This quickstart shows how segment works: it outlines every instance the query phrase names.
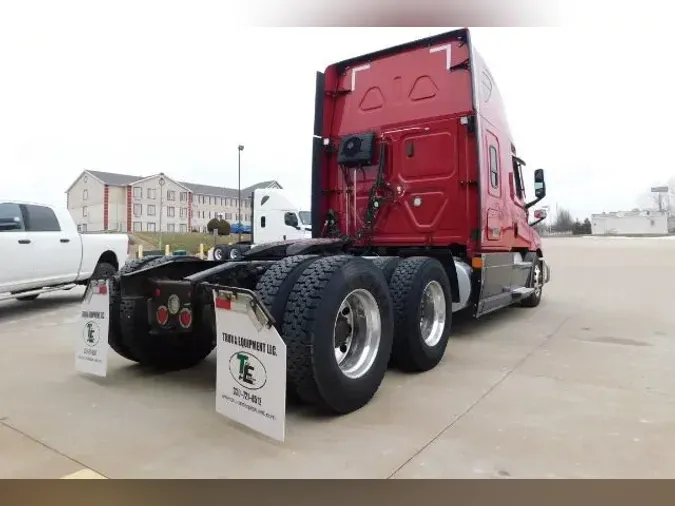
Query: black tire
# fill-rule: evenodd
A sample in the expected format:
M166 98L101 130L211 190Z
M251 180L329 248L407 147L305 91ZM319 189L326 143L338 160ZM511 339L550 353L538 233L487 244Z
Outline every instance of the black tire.
M133 353L124 343L122 337L120 323L121 299L119 275L133 272L141 268L151 261L160 256L147 256L142 258L133 260L127 263L119 270L118 275L113 277L111 281L110 302L110 313L109 332L108 339L110 348L125 359L138 363L138 359Z
M35 295L24 296L16 297L16 298L18 301L27 302L36 300L39 296L41 294L33 294Z
M399 257L380 257L373 259L373 263L382 270L386 280L389 282L395 270L401 261L402 259Z
M231 248L229 255L230 260L239 260L243 257L244 253L250 249L250 247L246 245L240 245L235 244Z
M232 248L228 245L222 244L224 245L216 245L213 250L213 256L214 260L219 261L225 261L229 259L230 252Z
M444 267L438 260L428 257L410 257L400 262L391 279L389 285L395 309L395 332L391 363L400 369L411 372L423 372L434 368L443 358L450 337L452 321L452 306L451 285ZM433 281L439 284L445 298L445 326L438 341L432 345L427 344L424 339L420 327L422 312L421 302L425 287Z
M528 308L535 308L540 304L543 293L543 275L544 275L541 262L538 255L536 253L530 252L525 256L524 261L533 262L533 266L528 283L528 287L535 287L535 281L537 274L537 270L541 284L538 291L536 291L521 301L520 302L520 306Z
M269 268L259 280L256 287L256 291L260 300L267 308L275 321L275 327L283 339L282 327L285 310L289 296L298 279L309 265L318 259L319 255L300 255L285 258ZM287 396L289 400L298 403L303 400L297 395L297 387L287 379Z
M147 311L147 298L140 296L122 298L120 309L120 332L124 346L129 350L131 355L135 357L135 361L142 366L165 372L185 369L195 366L206 358L216 346L213 318L213 304L203 304L201 311L194 314L193 330L188 333L160 335L151 335ZM158 257L145 264L141 268L151 268L170 262L175 261L175 257Z
M383 274L370 260L345 255L322 258L311 263L302 273L289 296L283 322L283 335L287 345L287 375L302 400L330 412L344 414L358 410L370 401L378 389L385 375L393 341L393 308L390 294ZM372 364L365 373L356 379L348 378L339 368L335 353L333 323L345 297L355 289L362 289L370 293L377 303L381 326L381 333Z
M105 262L99 262L95 268L91 276L90 280L103 280L112 278L116 274L118 270L115 266L109 263Z

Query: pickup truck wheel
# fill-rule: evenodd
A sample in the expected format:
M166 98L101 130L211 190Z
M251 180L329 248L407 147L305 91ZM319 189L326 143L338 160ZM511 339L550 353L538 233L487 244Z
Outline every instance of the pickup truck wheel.
M302 400L331 412L345 414L359 409L370 401L378 389L385 375L393 341L393 311L391 298L383 272L368 260L347 255L317 259L304 270L289 296L283 322L283 335L287 345L287 374Z
M262 275L256 286L256 292L260 300L267 308L275 321L275 327L283 339L282 329L284 314L289 296L299 278L307 267L320 257L316 255L300 255L285 258L277 262ZM296 386L289 381L287 383L287 398L297 403L302 400L297 394Z
M434 368L441 360L444 355L450 335L452 318L451 286L444 267L438 260L427 257L411 257L401 261L393 274L389 283L395 309L395 333L391 364L403 370L421 372Z
M205 359L215 347L215 335L213 327L209 326L208 314L213 312L213 307L205 304L201 313L196 313L192 331L185 334L151 335L147 309L147 299L143 297L123 297L120 308L120 327L123 344L135 358L139 365L166 372L180 370L192 367ZM174 257L157 257L141 265L138 269L149 268L175 261Z

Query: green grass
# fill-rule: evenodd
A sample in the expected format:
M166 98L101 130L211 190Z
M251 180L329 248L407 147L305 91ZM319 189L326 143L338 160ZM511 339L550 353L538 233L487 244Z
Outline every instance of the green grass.
M214 238L212 234L192 233L171 233L165 232L161 234L162 244L160 248L160 234L149 232L135 232L132 234L145 243L144 248L146 251L150 245L153 249L163 249L167 243L170 247L171 251L180 250L186 250L192 254L198 253L200 244L204 244L204 250L206 251L214 245ZM238 233L227 236L219 236L217 239L217 244L227 244L237 242L239 237ZM250 236L242 233L242 240L249 240Z

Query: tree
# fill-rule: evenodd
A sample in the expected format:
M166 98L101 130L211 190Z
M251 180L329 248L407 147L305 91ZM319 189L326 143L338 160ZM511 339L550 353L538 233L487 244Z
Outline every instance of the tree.
M582 223L577 219L574 223L572 231L573 235L582 235L591 234L591 223L587 217Z
M225 220L217 218L212 218L207 224L207 229L209 233L213 233L216 229L219 236L225 236L230 235L231 229L230 223Z
M590 218L585 218L583 224L583 229L585 234L592 234L592 225L590 220L588 219Z
M555 220L553 224L552 229L557 232L573 232L575 222L571 215L570 211L566 209L559 208L556 215Z

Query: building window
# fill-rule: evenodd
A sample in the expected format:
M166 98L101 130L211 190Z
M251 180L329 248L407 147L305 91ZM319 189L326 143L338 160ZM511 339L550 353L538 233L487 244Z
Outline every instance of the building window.
M134 204L133 209L134 216L141 216L142 214L142 204Z
M156 206L154 205L148 205L147 208L147 212L148 216L155 216L156 214Z
M175 232L175 224L167 224L167 232Z
M167 207L167 216L170 217L175 217L175 207Z
M225 219L227 220L231 220L233 215L232 214L231 212L227 212L229 213L225 213Z
M142 188L137 186L133 188L133 197L136 199L141 199L142 197Z
M83 217L87 217L88 213L88 209L87 206L84 206L82 209L82 215Z
M88 198L88 190L86 189L84 190L83 191L82 198L83 200L87 200Z
M187 202L188 200L188 193L186 192L180 192L180 201L183 202Z
M152 188L148 188L147 191L147 198L151 200L155 200L156 198L156 189Z
M490 162L490 180L491 186L495 189L499 187L499 168L498 155L497 150L495 146L490 146L489 150Z
M264 216L263 215L260 219L260 224L261 228L265 228L266 221L266 217Z
M180 217L182 218L186 218L188 213L186 212L188 211L187 208L180 208Z
M149 232L155 232L156 230L156 224L153 222L148 222L146 225L148 233Z
M142 222L136 221L137 222L133 222L133 230L136 232L142 232Z
M167 200L170 201L175 201L175 194L176 192L172 190L168 190L167 193Z
M180 224L179 229L181 234L182 233L187 233L187 225L185 224Z

